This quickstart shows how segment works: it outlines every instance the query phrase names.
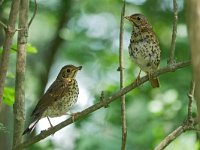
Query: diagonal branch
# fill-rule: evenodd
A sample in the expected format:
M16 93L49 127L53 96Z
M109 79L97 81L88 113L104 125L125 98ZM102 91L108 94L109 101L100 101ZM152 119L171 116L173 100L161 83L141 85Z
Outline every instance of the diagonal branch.
M192 117L192 104L194 93L195 88L195 84L193 80L191 83L190 89L188 95L189 102L188 107L188 115L187 120L182 123L184 124L180 126L174 130L174 131L164 138L154 150L163 150L165 148L179 136L184 132L188 130L198 130L194 127L197 123L197 120L193 118Z
M177 1L175 0L173 0L173 9L174 13L173 24L173 28L172 37L170 51L168 62L168 64L172 64L175 63L175 57L174 59L175 53L175 46L177 31L178 14L178 10Z
M119 66L118 71L120 71L120 88L121 90L124 86L124 62L123 45L123 41L124 27L124 23L125 7L125 0L123 0L123 4L121 12L120 30L119 47ZM126 109L125 96L124 94L121 98L121 113L122 129L122 141L121 150L125 150L126 146L127 129L126 124Z
M171 133L166 137L165 138L154 150L163 150L165 148L179 136L183 133L183 132L192 130L196 130L195 128L191 128L191 127L186 125L182 125L177 128Z
M63 128L68 125L73 123L83 118L97 110L103 107L116 100L123 95L124 95L132 90L136 88L142 84L148 81L148 76L145 76L141 78L141 79L137 84L133 82L134 83L132 83L120 90L116 92L111 96L104 98L103 99L103 100L91 106L80 112L75 116L74 115L73 120L71 116L69 119L68 119L53 127L46 131L43 131L38 135L18 145L15 149L25 148L45 138ZM185 62L181 62L170 65L165 67L158 70L153 74L152 73L152 77L155 77L164 74L168 72L173 72L181 68L183 68L190 65L192 63L189 61L183 61Z

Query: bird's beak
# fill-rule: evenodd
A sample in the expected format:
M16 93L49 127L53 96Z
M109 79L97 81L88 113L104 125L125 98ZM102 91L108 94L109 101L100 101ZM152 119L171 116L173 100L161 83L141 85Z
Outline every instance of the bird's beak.
M82 66L77 67L77 70L81 70L82 68Z
M131 20L130 16L125 16L124 18L130 21Z

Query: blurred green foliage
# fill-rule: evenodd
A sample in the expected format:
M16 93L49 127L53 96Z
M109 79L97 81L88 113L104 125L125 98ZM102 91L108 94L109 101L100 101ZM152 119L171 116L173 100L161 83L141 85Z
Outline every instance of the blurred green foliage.
M15 93L13 88L7 87L5 87L3 97L3 102L8 105L11 106L14 104L14 94L15 96L14 92Z
M120 17L122 5L122 1L118 0L80 0L74 1L56 0L50 1L44 0L38 2L38 11L29 32L29 41L34 47L30 47L30 52L38 52L34 55L28 55L27 60L27 66L26 105L27 109L34 107L39 97L39 93L44 90L41 86L42 81L41 74L46 71L44 63L50 54L51 47L57 34L62 41L59 45L53 60L49 76L50 81L54 79L62 65L71 63L81 65L83 65L83 70L77 77L79 84L81 87L80 92L84 89L85 95L89 95L86 100L86 104L82 105L79 111L94 103L99 101L101 91L105 91L105 96L109 96L119 89L119 72L117 72L118 65L119 33ZM126 109L128 136L127 139L127 150L148 150L152 149L167 135L177 127L186 119L187 111L187 94L191 79L191 68L188 67L160 76L161 87L158 89L153 89L148 82L136 89L126 95ZM76 133L79 135L75 140L70 139L60 139L68 142L72 140L73 145L71 149L78 150L113 150L120 149L121 145L121 125L120 102L119 100L110 104L108 108L103 108L95 112L88 117L83 119L75 124ZM166 0L127 0L126 7L126 15L130 15L134 13L143 13L150 21L159 39L162 52L160 68L166 66L169 52L172 30L173 16L172 1ZM190 56L185 15L184 0L178 0L179 12L179 17L176 47L176 61L189 60ZM130 59L128 55L128 45L132 29L129 22L125 21L124 41L125 77L125 85L130 84L137 76L139 69ZM194 149L195 147L195 134L192 132L182 135L170 145L170 150ZM35 148L42 149L49 148L66 149L65 145L61 145L54 143L56 136L46 140L47 144L43 145L39 143L29 148L30 150ZM70 11L67 16L62 26L59 26L62 16L69 7ZM6 15L9 2L4 5L4 14ZM34 4L31 0L30 10L33 11ZM85 97L79 97L79 101L83 101Z
M31 53L34 54L38 52L36 51L38 51L36 47L33 46L29 43L28 42L26 47L27 53ZM15 45L12 45L11 50L13 50L15 53L17 50L17 44L13 44Z

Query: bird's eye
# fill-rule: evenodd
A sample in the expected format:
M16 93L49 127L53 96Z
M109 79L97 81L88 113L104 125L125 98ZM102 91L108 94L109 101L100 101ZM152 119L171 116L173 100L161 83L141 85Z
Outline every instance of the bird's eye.
M137 20L141 20L141 18L139 17L137 17Z
M69 74L71 70L69 69L67 69L67 71Z

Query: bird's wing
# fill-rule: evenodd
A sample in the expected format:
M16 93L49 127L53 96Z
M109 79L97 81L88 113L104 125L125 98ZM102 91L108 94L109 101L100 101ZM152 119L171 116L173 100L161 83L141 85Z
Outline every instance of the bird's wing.
M32 116L37 117L41 117L44 111L56 101L60 99L65 93L65 95L69 92L66 92L70 89L68 88L70 83L71 83L69 79L69 81L67 80L64 82L59 80L55 80L46 92L41 98L35 108L32 113Z

